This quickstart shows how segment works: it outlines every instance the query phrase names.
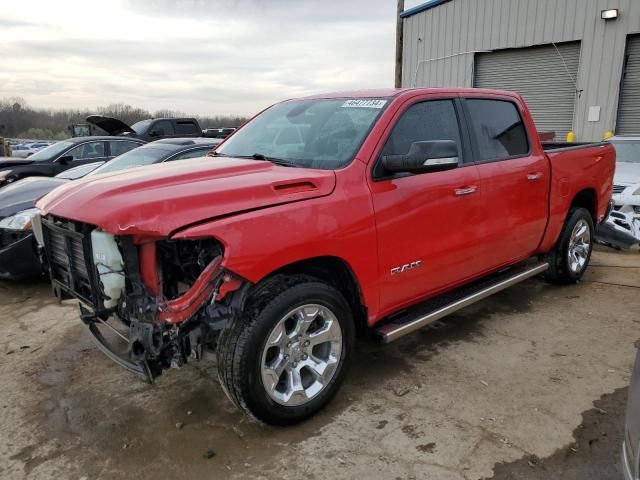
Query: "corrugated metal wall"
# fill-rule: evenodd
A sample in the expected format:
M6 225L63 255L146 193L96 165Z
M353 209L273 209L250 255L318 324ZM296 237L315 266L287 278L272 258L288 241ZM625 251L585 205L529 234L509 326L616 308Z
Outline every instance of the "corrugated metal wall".
M454 0L411 16L404 19L403 86L472 86L474 57L473 51L505 49L577 40L582 40L582 51L577 81L581 94L577 101L575 127L578 140L600 140L605 132L614 128L616 117L621 72L627 33L640 32L640 0L516 0ZM617 8L621 11L618 19L604 22L599 16L602 9ZM589 106L601 106L600 122L587 122Z
M624 68L624 72L619 103L618 119L616 127L616 133L623 135L640 135L640 35L633 35L628 38L626 55L627 59Z

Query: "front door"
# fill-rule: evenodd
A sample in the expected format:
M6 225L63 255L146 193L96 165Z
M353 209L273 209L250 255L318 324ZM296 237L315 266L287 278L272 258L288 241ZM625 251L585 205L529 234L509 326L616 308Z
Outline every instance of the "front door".
M85 164L108 160L109 158L105 152L105 141L92 141L83 143L69 150L60 156L61 158L68 157L72 157L65 162L55 161L55 174L59 173L70 168Z
M475 165L465 163L464 148L457 106L453 99L438 99L412 103L401 112L374 165L370 182L377 230L379 254L380 303L382 314L387 314L417 300L464 281L477 273L476 246L484 217L480 200L479 175ZM452 140L458 145L459 167L451 170L418 174L389 174L382 169L379 159L384 155L406 155L412 143L430 140Z

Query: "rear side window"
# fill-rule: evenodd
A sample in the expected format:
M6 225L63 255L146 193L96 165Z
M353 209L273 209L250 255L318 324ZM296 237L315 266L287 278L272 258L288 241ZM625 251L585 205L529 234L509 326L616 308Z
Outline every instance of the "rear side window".
M185 134L189 134L200 133L194 122L190 121L176 121L175 128L175 133L178 135Z
M117 141L110 141L110 150L111 156L118 156L140 146L139 143L128 141L121 140Z
M407 155L413 142L437 140L451 140L456 142L461 156L462 148L459 127L455 110L452 100L435 100L415 104L409 107L402 115L396 124L382 151L382 155Z
M479 161L501 159L527 154L529 150L529 144L524 124L515 104L507 101L480 99L466 99L467 109L478 147L477 158Z

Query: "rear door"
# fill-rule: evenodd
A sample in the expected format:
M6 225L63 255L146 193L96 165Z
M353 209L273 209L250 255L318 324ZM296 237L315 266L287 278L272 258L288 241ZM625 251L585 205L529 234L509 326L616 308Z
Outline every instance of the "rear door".
M500 98L469 97L463 100L473 145L474 161L478 169L484 207L488 214L483 227L478 251L482 269L489 270L529 256L535 251L541 240L547 222L550 173L547 158L539 147L539 142L531 141L536 132L528 132L520 112L523 107L515 102Z
M109 149L108 154L110 158L116 157L125 153L142 145L142 143L128 140L109 140L108 145Z
M483 222L477 166L464 162L469 161L458 103L454 98L438 98L428 97L404 106L395 117L393 126L375 160L370 182L377 230L381 309L387 313L474 276L477 271L477 253L476 248ZM458 146L460 167L451 170L418 174L388 174L381 166L380 160L383 155L406 155L412 143L429 140L454 140Z

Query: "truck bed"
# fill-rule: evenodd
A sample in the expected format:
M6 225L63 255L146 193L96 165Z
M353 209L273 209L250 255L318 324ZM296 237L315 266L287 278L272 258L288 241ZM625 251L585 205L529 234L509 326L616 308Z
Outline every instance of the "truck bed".
M596 142L592 143L544 143L543 147L552 167L552 175L549 196L549 222L541 248L542 251L548 251L553 245L558 236L571 203L578 193L582 192L593 201L594 222L599 222L603 220L612 192L612 180L615 167L615 148L608 142ZM595 185L600 187L594 190Z
M588 147L600 145L608 144L608 142L575 142L571 143L565 142L542 142L542 147L545 152L550 152L560 150L575 149Z

